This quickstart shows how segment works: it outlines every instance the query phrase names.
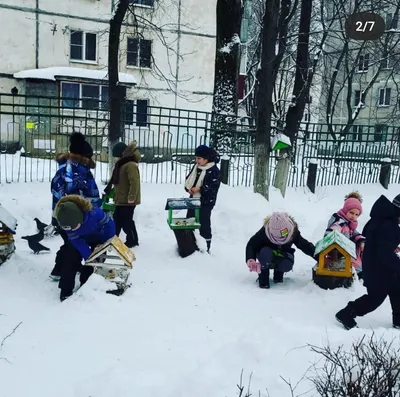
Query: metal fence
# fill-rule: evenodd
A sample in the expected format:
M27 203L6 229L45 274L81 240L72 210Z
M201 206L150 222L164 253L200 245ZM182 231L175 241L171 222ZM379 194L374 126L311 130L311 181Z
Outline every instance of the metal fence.
M78 108L70 98L58 98L5 94L0 94L0 183L26 181L50 181L56 170L55 154L69 151L69 134L75 131L82 132L94 149L97 166L94 171L96 179L106 182L109 174L108 163L108 112L106 103L91 100L83 101ZM381 159L390 158L393 165L390 183L399 183L399 135L397 127L368 126L352 128L345 138L333 140L326 126L321 124L304 124L297 135L288 185L295 187L305 185L310 161L318 162L317 186L356 183L378 183ZM127 100L122 109L122 125L124 142L136 140L142 155L140 167L142 181L157 183L182 183L193 161L194 149L200 144L210 144L214 131L211 113L199 111L148 106ZM252 186L254 171L254 123L249 117L239 118L225 127L229 130L229 179L230 186ZM270 165L272 182L275 175L276 159L272 155ZM338 125L333 127L338 134L343 126Z

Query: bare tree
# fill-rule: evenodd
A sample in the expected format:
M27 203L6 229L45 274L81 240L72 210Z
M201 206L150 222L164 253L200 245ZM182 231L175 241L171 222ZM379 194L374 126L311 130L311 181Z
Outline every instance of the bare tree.
M232 135L235 131L238 99L238 80L240 60L239 56L240 34L241 23L243 12L242 0L218 0L216 9L217 17L217 25L215 65L214 90L212 117L212 144L215 149L223 154L229 153L231 145Z
M130 0L119 0L116 5L115 12L110 21L109 32L108 66L109 84L109 112L110 110L109 120L108 139L109 153L111 153L112 148L122 135L121 120L121 115L122 105L125 96L122 88L119 84L119 52L121 28L129 6Z
M270 163L270 156L271 120L273 112L273 103L272 98L274 87L274 82L271 76L276 75L275 49L279 31L278 26L280 7L280 0L266 0L262 29L261 52L261 58L260 67L257 73L257 78L258 82L256 104L257 108L256 117L256 129L254 155L254 164L255 168L254 175L254 191L269 199Z

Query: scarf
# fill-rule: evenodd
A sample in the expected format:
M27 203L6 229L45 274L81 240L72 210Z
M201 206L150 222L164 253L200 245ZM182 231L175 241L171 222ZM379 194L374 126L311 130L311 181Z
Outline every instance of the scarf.
M189 190L194 187L200 187L204 184L203 183L206 173L206 171L213 167L215 164L214 162L210 162L203 166L198 166L196 163L187 177L185 183L185 187L188 191ZM196 184L195 183L197 175L198 170L202 171L201 172ZM193 197L199 197L201 196L200 192L193 194Z
M118 185L119 184L120 170L121 167L129 162L136 162L134 157L132 156L127 156L129 157L124 157L117 161L114 168L110 182L110 184L114 185Z
M358 225L358 221L350 221L346 216L346 215L342 209L338 211L338 215L347 221L348 223L349 228L353 231L357 229Z

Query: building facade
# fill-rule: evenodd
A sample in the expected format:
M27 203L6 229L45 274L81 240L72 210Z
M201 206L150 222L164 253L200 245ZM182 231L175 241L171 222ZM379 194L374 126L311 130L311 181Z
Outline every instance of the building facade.
M107 122L99 123L101 112L107 112L108 88L108 33L110 20L115 10L116 0L0 0L0 20L2 28L2 37L0 41L0 94L15 93L31 96L59 98L61 121L54 116L50 119L42 116L41 121L28 116L23 127L18 120L17 132L15 118L2 114L0 120L1 140L13 138L20 133L32 129L33 133L53 131L62 134L77 130L76 119L80 113L97 120L92 130L105 129ZM216 0L197 1L193 0L131 0L133 13L129 13L122 28L119 57L119 81L127 101L128 110L126 114L128 127L145 129L150 122L152 106L211 111L214 79L215 37L215 12L204 12L205 9L215 10ZM0 103L13 102L13 96L2 95ZM53 151L56 143L38 143ZM83 133L90 134L89 128L86 124ZM68 122L68 113L75 114Z

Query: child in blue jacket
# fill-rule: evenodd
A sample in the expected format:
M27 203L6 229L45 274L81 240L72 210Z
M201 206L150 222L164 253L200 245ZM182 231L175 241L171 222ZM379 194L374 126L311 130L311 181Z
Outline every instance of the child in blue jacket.
M59 167L51 182L52 204L53 213L56 205L61 198L70 195L79 195L89 200L94 207L101 207L102 203L100 196L99 190L91 170L95 168L95 163L92 158L93 154L93 150L90 144L85 140L85 136L79 132L75 132L70 137L70 145L68 153L59 154L55 157ZM58 232L65 242L67 241L65 233L58 225L53 215L52 224L47 227L45 231L48 236ZM57 253L55 264L50 276L54 280L58 281L60 277L59 255Z
M200 215L200 235L205 239L207 246L207 251L210 251L212 235L211 228L211 212L215 205L221 181L221 176L220 171L216 164L219 162L219 155L212 149L205 145L200 145L195 150L195 164L186 178L185 185L185 190L189 193L191 198L199 197L201 202ZM189 218L194 217L194 210L188 210L187 217Z
M65 231L68 241L60 250L59 256L61 267L59 286L61 290L60 299L62 301L72 295L75 284L75 277L78 271L80 272L80 281L82 286L86 282L94 270L92 266L83 266L81 262L88 259L95 247L104 243L115 235L115 225L113 220L100 208L94 208L90 201L78 195L68 195L59 200L54 211L54 215L60 227Z

